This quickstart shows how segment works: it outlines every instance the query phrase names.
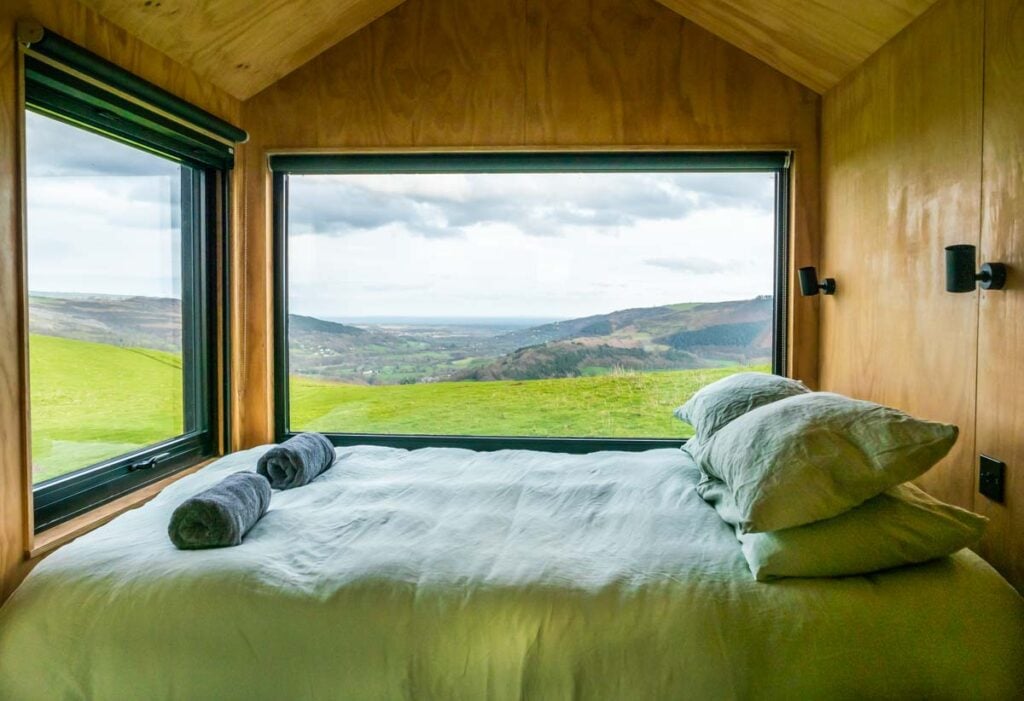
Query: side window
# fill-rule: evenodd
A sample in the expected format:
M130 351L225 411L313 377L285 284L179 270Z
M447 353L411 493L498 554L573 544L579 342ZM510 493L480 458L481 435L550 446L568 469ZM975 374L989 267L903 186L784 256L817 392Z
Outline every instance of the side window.
M35 527L38 531L215 454L221 429L220 390L216 385L219 348L222 227L218 225L217 203L233 158L231 142L168 115L176 111L204 116L199 110L54 35L38 31L38 41L25 47L25 277L27 304L29 409ZM161 103L157 109L132 93Z
M27 265L33 484L46 482L180 436L201 427L195 410L186 415L186 372L182 330L193 322L182 306L183 269L189 253L183 250L182 225L192 177L202 177L190 168L30 111L26 116L27 172Z

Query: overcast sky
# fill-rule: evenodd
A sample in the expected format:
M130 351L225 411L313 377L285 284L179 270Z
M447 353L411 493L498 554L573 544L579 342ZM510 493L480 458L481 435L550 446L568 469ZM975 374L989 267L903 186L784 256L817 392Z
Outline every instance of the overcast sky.
M590 174L512 174L297 176L290 177L290 305L292 312L334 318L396 316L569 318L640 306L748 298L773 291L773 174ZM176 164L29 112L27 116L28 175L29 287L34 292L71 292L176 297L180 295L179 168Z
M180 297L180 167L174 163L28 111L27 120L28 283L31 292L61 292Z
M289 196L290 307L293 312L323 317L350 318L384 316L570 318L628 308L685 302L742 299L773 292L773 174L589 174L510 174L291 176Z

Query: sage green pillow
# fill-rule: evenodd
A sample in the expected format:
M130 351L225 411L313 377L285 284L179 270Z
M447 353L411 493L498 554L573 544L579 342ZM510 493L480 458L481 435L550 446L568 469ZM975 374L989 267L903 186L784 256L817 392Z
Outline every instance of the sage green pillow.
M765 533L737 533L744 555L755 578L760 581L784 577L827 577L863 574L945 557L977 542L983 534L988 520L984 517L935 499L908 482L893 488L838 516L797 527ZM721 482L708 488L716 507L728 521L731 495Z
M745 413L764 405L789 397L810 392L800 381L766 373L746 372L732 375L704 387L691 396L687 402L675 410L674 416L684 422L691 424L695 430L695 445L705 441L724 426Z
M958 429L951 425L917 419L897 410L831 393L814 392L783 399L752 410L727 424L706 442L702 442L690 453L703 473L726 484L735 503L737 527L744 533L780 530L836 516L897 485L918 477L946 455L957 439Z

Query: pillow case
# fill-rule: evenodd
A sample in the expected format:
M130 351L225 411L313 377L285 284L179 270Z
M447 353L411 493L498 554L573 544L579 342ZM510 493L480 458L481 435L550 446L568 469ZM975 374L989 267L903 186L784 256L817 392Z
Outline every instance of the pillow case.
M736 525L744 533L774 531L833 517L895 486L920 476L946 454L957 440L958 430L955 426L917 419L892 408L831 393L813 392L776 401L739 416L691 453L703 473L724 483L731 492L736 511Z
M704 387L690 397L688 401L674 411L674 416L684 422L691 424L695 430L694 440L698 443L705 442L724 426L745 413L764 405L789 397L810 392L808 388L798 381L766 373L746 372L729 376Z
M935 499L909 483L891 489L838 516L797 527L766 533L736 533L754 578L761 581L784 577L827 577L863 574L944 557L976 543L981 537L989 519ZM708 488L716 509L726 521L732 514L731 495L721 482Z

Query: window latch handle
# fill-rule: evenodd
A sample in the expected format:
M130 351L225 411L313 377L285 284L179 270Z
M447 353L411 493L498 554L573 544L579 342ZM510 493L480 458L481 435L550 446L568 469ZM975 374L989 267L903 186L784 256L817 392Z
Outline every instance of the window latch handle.
M169 456L169 453L162 453L140 461L129 464L127 468L128 472L132 472L152 469L152 468L156 467L157 463Z

